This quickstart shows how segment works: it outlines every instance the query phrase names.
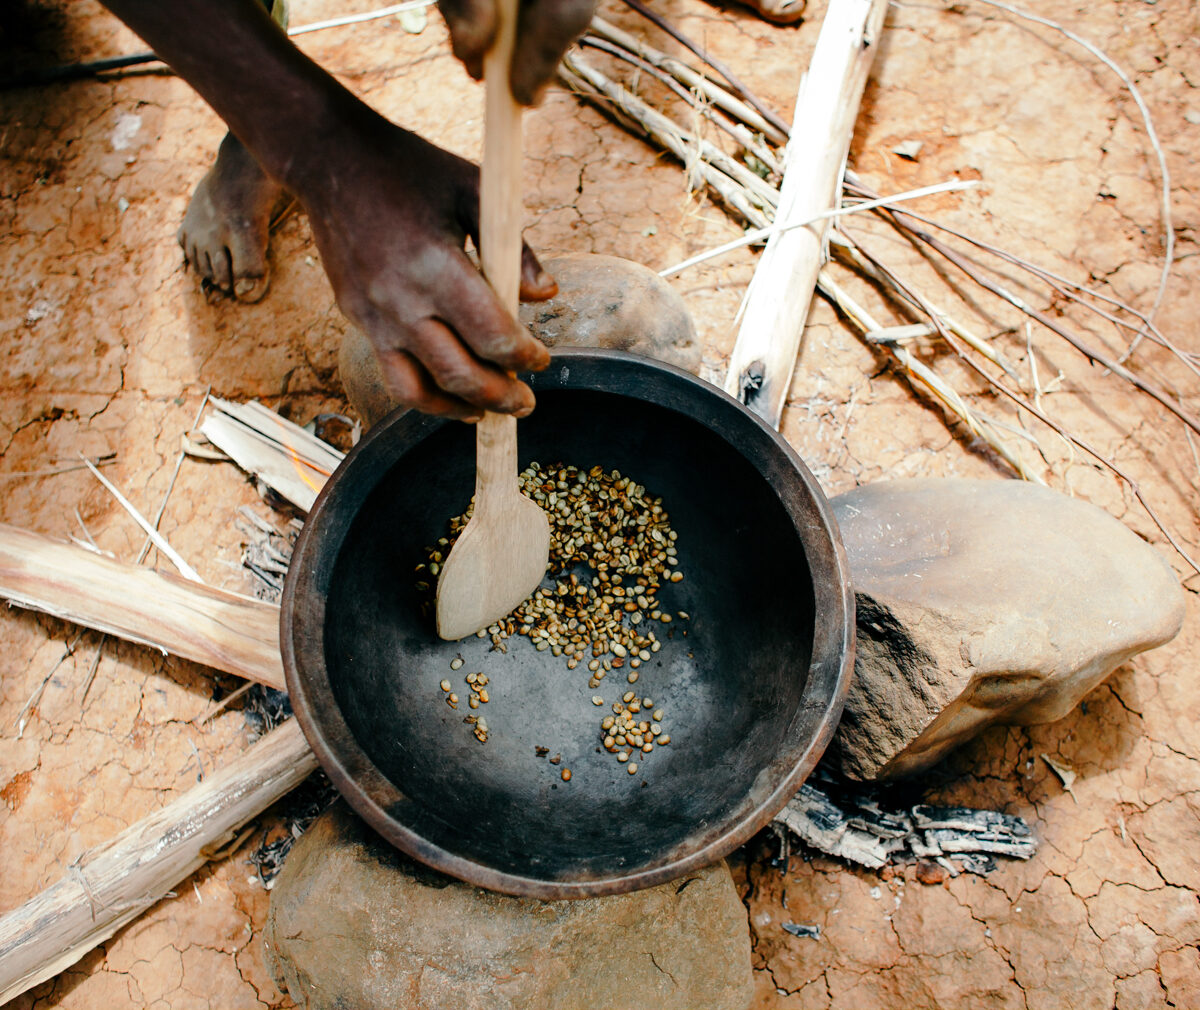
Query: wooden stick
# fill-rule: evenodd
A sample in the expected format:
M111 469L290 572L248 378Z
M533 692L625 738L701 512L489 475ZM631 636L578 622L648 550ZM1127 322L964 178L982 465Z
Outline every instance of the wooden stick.
M786 134L787 124L762 102L739 80L725 64L719 61L690 38L660 15L646 7L637 0L625 0L626 4L653 23L686 48L724 78L731 88L742 98L759 112L772 126L779 133Z
M201 428L202 434L244 470L259 478L304 512L309 512L326 480L343 460L344 454L322 442L310 433L256 402L240 404L213 398L214 409Z
M1189 410L1180 399L1132 372L1119 362L1089 346L1069 328L1045 312L1035 309L1007 288L985 276L975 269L966 258L934 236L901 211L890 209L886 211L902 229L911 233L927 246L940 254L983 288L1005 301L1068 342L1091 363L1102 366L1157 401L1191 429L1200 435L1200 417Z
M81 457L84 464L143 530L151 542L167 560L173 564L182 576L192 582L199 583L204 582L195 571L166 540L157 529L155 525L150 523L132 504L111 481L106 478L90 461Z
M476 426L476 481L473 514L442 566L436 590L436 622L438 635L448 640L461 639L502 618L534 590L547 570L551 532L546 514L520 489L516 417L487 411ZM496 0L496 36L484 59L485 98L484 149L480 177L480 265L502 308L515 317L518 309L522 251L522 110L513 97L509 77L517 25L518 0Z
M641 39L627 33L597 16L593 18L589 28L590 32L615 44L640 57L653 66L670 74L683 84L754 130L761 132L770 140L781 145L786 143L788 133L779 131L749 105L683 62L656 49Z
M920 384L951 413L965 423L972 433L984 441L1018 472L1023 479L1045 484L1043 480L1027 466L1021 458L1008 447L986 419L970 409L957 392L935 372L903 347L888 343L885 348L899 363L911 382ZM846 291L836 282L827 265L818 273L817 288L843 312L848 320L865 335L881 330L881 325Z
M0 523L0 596L13 604L52 615L283 690L285 686L278 640L278 607L254 599L120 562L66 543Z
M887 0L841 0L829 6L812 59L799 89L793 126L786 154L777 225L806 220L832 208L840 190L843 167L866 80L887 9ZM819 271L824 259L824 237L828 227L827 219L810 227L775 233L768 241L746 295L745 310L731 359L725 389L778 428Z
M317 767L317 761L294 719L267 734L229 765L160 810L139 821L112 839L81 854L61 880L0 919L0 1005L64 970L164 896L173 887L196 870L232 839L237 829L296 786Z
M706 142L696 145L691 142L689 133L617 83L610 80L580 57L575 51L564 56L557 74L568 87L620 122L661 144L683 163L690 179L706 183L727 206L757 227L769 225L769 218L760 207L771 206L764 200L754 207L750 198L759 199L724 171L708 161L706 155L710 153L731 161L720 149Z

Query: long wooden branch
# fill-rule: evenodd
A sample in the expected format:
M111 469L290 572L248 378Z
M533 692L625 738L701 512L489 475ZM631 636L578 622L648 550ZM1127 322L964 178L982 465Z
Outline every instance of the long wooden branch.
M0 597L23 608L36 610L277 688L285 689L278 639L278 606L121 562L66 543L0 523Z
M787 152L775 225L783 229L832 209L840 189L842 174L860 102L888 6L886 0L842 0L829 6L809 68L800 86ZM768 241L747 293L744 313L730 361L725 388L775 427L779 425L820 267L824 260L824 238L830 222L826 219L812 225L774 233Z
M201 866L232 839L237 829L296 786L317 767L317 760L294 719L269 733L230 764L160 810L139 821L108 842L86 851L72 864L67 876L0 919L0 1005L64 970L164 896L173 887Z

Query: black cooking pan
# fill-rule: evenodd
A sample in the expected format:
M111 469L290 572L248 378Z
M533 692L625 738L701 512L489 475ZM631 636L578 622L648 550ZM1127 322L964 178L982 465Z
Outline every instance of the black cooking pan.
M440 641L423 606L414 569L473 492L474 442L470 426L397 411L371 430L330 479L309 516L292 559L283 599L281 639L288 686L297 717L324 768L357 812L384 837L412 856L473 884L513 894L557 898L610 894L661 883L719 859L764 826L798 788L824 751L840 715L853 659L853 601L844 554L830 508L813 476L779 434L725 393L673 367L621 352L562 349L545 372L525 377L537 393L538 409L520 425L520 460L616 468L662 498L675 530L684 579L660 590L662 609L689 613L641 672L637 690L669 710L671 744L648 756L634 777L603 748L594 693L614 702L628 686L615 670L598 691L587 687L588 673L514 635L501 655L487 639ZM481 669L490 677L489 740L480 745L437 685L447 677L466 698L463 674ZM466 662L457 674L449 664L459 654Z

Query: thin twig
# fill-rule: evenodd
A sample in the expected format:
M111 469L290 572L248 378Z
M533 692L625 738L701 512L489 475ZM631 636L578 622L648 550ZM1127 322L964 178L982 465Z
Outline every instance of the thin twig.
M911 382L921 385L952 414L962 421L970 431L993 449L1025 479L1040 483L1045 483L1026 466L1022 460L991 432L988 422L970 409L959 394L939 375L904 348L897 345L877 345L886 349L901 366ZM834 304L851 323L863 334L879 330L881 326L833 277L827 266L818 273L817 289Z
M770 171L778 175L782 175L782 164L765 143L760 141L743 125L730 119L723 113L719 114L714 110L705 93L698 94L684 85L679 78L633 52L604 38L589 34L581 37L578 44L599 50L627 63L658 81L687 103L693 109L740 144L745 150L756 158Z
M894 291L915 310L928 318L936 333L940 334L945 330L953 331L970 346L1015 378L1016 368L1008 362L988 343L936 308L909 283L900 281L894 271L882 264L876 257L864 255L860 245L854 241L842 229L830 233L831 245L862 273Z
M1063 338L1090 361L1107 369L1153 398L1195 431L1200 432L1200 419L1187 410L1179 400L1131 371L1119 362L1090 347L1078 336L1057 320L1032 306L1003 286L986 277L958 252L920 226L918 222L902 211L881 208L881 212L894 218L899 228L912 234L927 246L937 252L978 284Z
M1119 465L1102 454L1089 443L1069 432L1023 396L1007 387L999 378L992 376L960 347L952 336L944 335L947 342L965 364L973 370L990 386L1055 431L1063 438L1084 451L1126 484L1151 520L1178 554L1199 575L1200 567L1183 548L1142 493L1139 484Z
M642 39L627 33L599 17L593 17L588 33L604 39L669 74L690 90L748 128L762 135L764 139L782 146L787 140L788 130L779 130L764 118L756 109L709 78L682 61L657 49Z
M689 133L626 89L612 81L585 61L576 53L568 53L559 65L558 75L568 86L625 125L632 127L668 150L705 183L734 211L756 226L761 227L769 223L769 215L760 204L755 206L754 195L728 174L704 160L695 161ZM711 149L730 162L734 160L713 145L705 143L700 146L704 153Z
M1094 448L1088 443L1069 432L1058 423L1049 418L1039 407L1006 386L999 378L992 376L959 345L956 337L947 330L939 326L941 336L961 360L981 377L990 386L1036 417L1070 443L1085 451L1124 482L1129 488L1155 525L1175 550L1199 574L1200 567L1182 547L1143 495L1138 484L1124 469ZM916 292L910 289L906 292L910 298L921 299ZM872 259L876 267L882 270L882 265ZM938 326L938 320L931 315L931 320Z
M1189 429L1185 429L1185 435L1187 439L1192 459L1197 471L1198 476L1200 476L1200 456L1197 452L1197 448L1192 434ZM1196 482L1193 480L1193 486L1196 487Z
M153 522L153 527L157 531L160 525L187 453L181 450L178 454L174 470ZM207 388L191 427L186 434L190 434L199 426L201 418L209 401L211 393L211 383ZM141 549L135 563L139 565L143 563L154 543L153 537L148 536Z
M408 0L408 2L392 5L371 11L343 16L295 27L287 28L288 37L294 37L312 32L366 22L433 5L437 0Z
M184 577L202 583L200 576L182 559L159 533L158 529L187 453L181 451L178 455L173 473L152 524L147 521L110 482L92 468L95 475L124 507L148 535L136 559L137 565L143 563L152 546L157 547L176 567ZM211 384L206 390L190 430L194 431L197 426L210 398Z
M22 738L24 729L27 724L26 716L40 700L46 686L53 675L66 660L75 652L76 648L86 629L80 629L71 640L60 657L42 679L20 711L16 722L18 739Z
M1168 351L1200 378L1200 368L1196 366L1194 353L1186 351L1168 339L1148 316L1115 296L1080 283L957 229L908 209L910 216L926 225L953 236L1033 275L1065 298L1121 328L1138 332ZM1084 295L1110 305L1132 316L1141 326L1128 322L1091 304L1079 295ZM865 195L874 191L855 182L853 188Z
M1158 161L1161 180L1161 212L1165 241L1164 261L1154 302L1147 315L1148 322L1153 319L1164 297L1174 259L1175 235L1171 219L1171 186L1169 170L1166 157L1158 138L1149 109L1131 77L1105 53L1092 43L1055 21L1023 10L998 0L978 0L978 2L1000 9L1019 17L1052 29L1085 49L1118 76L1129 92L1140 112L1147 135ZM1123 364L1136 349L1145 331L1135 337L1119 360Z
M96 674L108 636L106 634L101 636L88 673L85 679L82 692L80 699L80 708L82 710Z
M201 726L255 686L255 682L249 681L232 692L219 702L210 707L207 712L193 720L194 725Z
M203 583L202 579L147 520L110 481L89 463L89 468L97 478L145 532L153 544L177 569L182 576L192 581Z
M624 0L628 6L653 23L690 51L724 78L733 90L765 118L774 127L786 136L788 132L788 124L768 107L723 64L678 29L655 12L650 10L637 0Z
M86 469L86 462L46 469L30 471L10 471L0 472L0 479L47 477L80 470ZM116 462L117 456L115 452L92 458L90 462L97 466L111 465Z
M80 699L80 708L83 710L91 686L96 675L103 651L110 636L105 632L100 637L91 667L85 681ZM182 450L178 456L173 474L153 522L153 528L157 531L179 474L185 454ZM154 538L148 535L135 562L139 565L143 563L154 543ZM190 430L195 430L208 402L211 391L211 384L206 391ZM99 551L77 508L75 512L78 521L89 542Z
M939 193L957 191L973 188L977 184L975 180L952 180L856 204L840 206L785 225L774 224L748 232L739 238L707 250L660 271L659 276L666 278L674 275L686 269L739 248L763 242L772 235L807 226L822 220L833 219Z
M83 519L77 506L74 510L74 514L88 544L93 551L99 554L105 553L99 547L90 532Z

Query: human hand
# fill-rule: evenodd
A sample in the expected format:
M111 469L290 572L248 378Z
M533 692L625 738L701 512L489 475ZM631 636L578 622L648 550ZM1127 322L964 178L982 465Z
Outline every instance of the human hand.
M547 348L508 314L464 250L465 237L478 238L478 168L363 109L360 122L329 142L329 150L309 158L316 176L296 189L308 212L318 247L342 312L372 341L390 395L426 413L478 420L484 409L524 416L535 406L532 391L508 372L541 369L549 363ZM557 287L527 246L522 248L521 297L534 300L552 297Z
M588 26L594 10L594 0L519 0L518 25L510 73L511 90L515 99L523 105L534 105L546 84L550 81L563 54L570 45ZM437 0L450 32L453 51L474 79L482 78L483 56L491 45L496 31L496 0Z

